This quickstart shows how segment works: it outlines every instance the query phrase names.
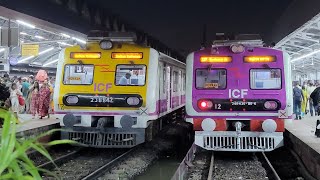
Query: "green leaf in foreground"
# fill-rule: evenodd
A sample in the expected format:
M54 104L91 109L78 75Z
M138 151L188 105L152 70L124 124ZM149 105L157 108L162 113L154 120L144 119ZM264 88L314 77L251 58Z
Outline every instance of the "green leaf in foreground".
M0 119L3 119L3 126L1 131L0 144L0 179L22 179L26 180L31 179L42 179L40 173L40 172L44 172L57 178L59 178L56 175L46 170L37 168L27 155L27 150L33 149L37 151L51 161L53 160L44 145L50 145L48 146L63 144L73 144L77 142L69 140L57 140L44 144L39 143L38 140L40 138L58 131L60 130L51 130L47 132L42 134L35 138L25 139L17 139L16 134L16 119L13 114L6 110L0 108Z

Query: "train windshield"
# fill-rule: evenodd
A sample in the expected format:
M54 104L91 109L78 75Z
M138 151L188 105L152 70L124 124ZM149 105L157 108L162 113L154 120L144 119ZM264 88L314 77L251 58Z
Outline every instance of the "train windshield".
M145 65L117 65L116 71L116 75L115 80L117 86L141 86L145 85L146 67Z
M225 89L227 85L226 84L227 80L226 71L225 69L197 69L196 72L196 87L197 89L206 90L216 90Z
M64 74L64 84L69 85L89 85L93 83L94 67L94 65L89 65L71 64L67 64L69 65L65 65Z
M251 69L250 72L250 88L253 89L281 89L281 70L279 69Z

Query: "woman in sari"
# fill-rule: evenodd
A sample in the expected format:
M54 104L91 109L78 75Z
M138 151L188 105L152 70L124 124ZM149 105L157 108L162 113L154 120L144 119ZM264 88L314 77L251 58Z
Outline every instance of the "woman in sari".
M48 85L48 81L46 79L40 89L39 94L40 95L39 100L39 109L40 119L41 119L47 115L49 119L49 112L48 114L50 103L50 89Z
M304 116L306 112L307 102L307 91L305 86L302 86L302 91L303 99L301 103L301 116L303 117Z
M49 114L53 114L54 112L54 105L53 100L54 86L53 80L51 78L49 85L51 95L50 96L50 105Z
M30 106L32 117L34 119L37 112L39 115L39 91L40 91L38 82L34 82L34 84L32 88L30 90L31 98L30 96L31 102Z

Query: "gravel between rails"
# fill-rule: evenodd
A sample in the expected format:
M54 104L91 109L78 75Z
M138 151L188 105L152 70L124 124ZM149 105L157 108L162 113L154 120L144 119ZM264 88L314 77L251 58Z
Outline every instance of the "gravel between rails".
M61 164L58 168L54 168L54 169L50 171L56 174L60 177L64 179L73 180L80 179L84 177L90 173L94 171L103 165L109 162L113 159L121 154L127 150L121 149L101 149L87 148L82 150L81 150L77 156L66 162ZM55 178L48 176L44 175L43 179L55 179Z
M59 145L51 147L48 150L49 153L53 160L54 159L55 159L62 156L67 154L77 149L79 147L64 145ZM49 160L44 156L38 152L33 152L28 155L29 157L34 163L37 166L44 163L48 162Z
M256 156L252 153L238 153L226 152L222 153L218 152L215 152L215 158L214 165L215 167L213 179L226 180L245 179L260 180L264 180L268 179L266 170L264 168L261 163Z

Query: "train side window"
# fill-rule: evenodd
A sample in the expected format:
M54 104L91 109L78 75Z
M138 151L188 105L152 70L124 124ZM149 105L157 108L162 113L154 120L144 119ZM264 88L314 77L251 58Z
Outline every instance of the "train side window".
M181 84L181 92L185 91L184 90L183 86L184 88L184 73L183 75L181 71L181 80L180 78Z
M277 89L281 89L282 84L281 77L281 69L250 69L250 87L251 89L264 90L268 89L272 90Z
M200 90L217 90L226 89L227 85L227 70L225 69L207 69L203 68L201 69L197 69L196 72L196 88Z
M183 73L183 91L185 91L186 87L186 73Z
M178 84L179 80L178 81L179 78L178 73L179 72L175 71L173 73L173 92L177 92L178 88Z
M146 66L144 65L117 65L116 69L115 82L116 86L143 86L145 85L146 71Z
M93 83L94 69L94 65L89 65L71 64L66 64L64 70L64 77L63 84L68 85L90 85Z
M166 83L167 85L166 78L167 75L166 74L166 69L164 66L163 71L163 94L167 93L166 92Z
M182 72L180 69L179 74L179 80L178 78L179 82L177 83L179 83L178 90L180 93L182 90Z

